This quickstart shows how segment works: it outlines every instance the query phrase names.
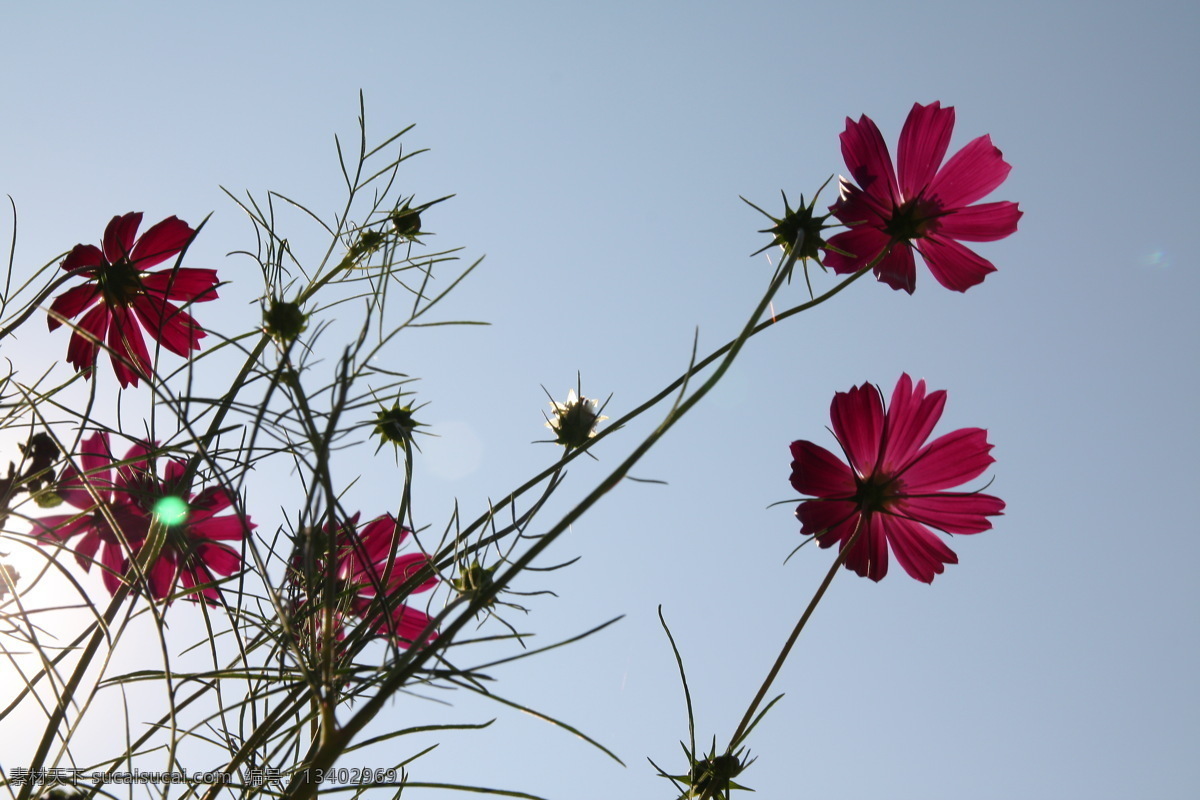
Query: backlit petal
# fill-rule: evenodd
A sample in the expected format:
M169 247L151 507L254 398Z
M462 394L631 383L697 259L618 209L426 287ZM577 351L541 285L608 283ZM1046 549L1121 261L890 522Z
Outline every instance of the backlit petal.
M197 549L198 556L208 568L223 576L229 576L242 568L242 559L238 552L223 544L210 543L200 545Z
M82 312L96 301L101 293L99 288L94 282L73 287L62 294L51 303L50 310L65 319L72 319ZM48 327L52 332L63 323L53 315L48 315Z
M900 190L905 199L913 198L932 181L947 151L954 126L955 116L953 107L941 108L937 101L927 106L914 105L907 118L900 136L897 157Z
M877 514L863 517L862 530L845 560L845 566L859 575L877 582L887 575L888 569L888 544L880 515Z
M852 177L862 190L897 205L899 198L894 169L888 149L875 123L863 114L857 124L847 117L845 130L840 137L843 156Z
M811 500L798 505L795 514L802 524L801 533L805 535L817 536L818 543L822 548L831 547L834 543L846 541L852 533L860 515L859 507L856 503L848 501Z
M792 463L791 485L801 494L819 497L849 497L854 495L857 489L853 474L847 465L838 457L826 449L807 441L796 441L791 444Z
M923 380L913 387L911 378L905 372L898 381L889 404L886 417L887 425L883 471L888 474L894 474L916 457L943 413L946 398L946 391L935 391L927 396L925 384Z
M936 575L943 573L945 564L958 564L958 557L937 536L921 525L902 518L884 515L882 519L882 523L892 550L901 566L911 577L926 583L931 583Z
M114 263L127 258L134 248L137 231L143 216L141 212L132 212L127 214L114 217L106 227L102 241L103 245L104 256L109 263Z
M826 249L823 260L824 265L832 269L838 274L851 274L860 270L886 249L890 241L890 237L879 228L867 225L861 225L833 236L826 242L830 248L836 248L852 255L848 256Z
M139 270L145 270L177 255L195 233L187 224L174 215L158 223L144 233L133 248L130 260L135 263Z
M112 317L108 334L109 356L122 389L129 385L137 386L139 378L150 374L150 359L141 330L127 308L117 307L112 309Z
M986 441L987 431L979 428L963 428L944 435L927 445L901 473L906 495L926 494L956 487L979 476L995 460L989 453L993 446Z
M879 454L884 422L884 410L878 389L869 383L865 383L846 392L837 392L831 404L831 420L834 433L847 454L851 467L858 476L865 477L874 473Z
M61 264L61 268L66 271L87 267L100 267L109 265L100 249L94 245L78 244L70 251Z
M1000 515L1005 507L1004 501L994 496L976 493L943 494L906 497L895 512L915 521L951 534L975 534L991 529L993 524L986 517Z
M152 295L141 295L134 301L133 309L150 335L164 347L177 355L188 356L192 350L199 349L199 340L207 335L191 316L168 301Z
M996 268L988 261L956 241L937 235L920 240L920 251L935 279L943 286L949 289L962 292L982 282Z
M945 164L930 184L926 197L939 201L947 210L969 205L981 199L998 187L1005 179L1011 170L1011 165L1004 161L1001 151L993 145L989 135L984 135L968 143Z
M111 313L107 306L100 304L91 309L81 318L68 344L67 361L73 365L77 371L89 370L95 365L99 350L108 330ZM91 335L85 337L85 332Z
M166 299L194 302L206 302L217 298L216 286L218 282L216 269L180 268L175 270L165 269L143 276L142 283L146 290L160 294L165 294Z
M911 294L915 291L915 263L912 253L912 248L906 243L897 243L882 261L875 267L873 271L877 278L895 290L903 290Z
M957 209L938 220L934 230L939 237L957 240L978 242L999 240L1008 236L1016 231L1019 220L1023 214L1016 203L1004 201L975 205Z
M245 539L249 525L236 515L226 515L197 521L192 523L190 528L197 536L212 540L237 541Z

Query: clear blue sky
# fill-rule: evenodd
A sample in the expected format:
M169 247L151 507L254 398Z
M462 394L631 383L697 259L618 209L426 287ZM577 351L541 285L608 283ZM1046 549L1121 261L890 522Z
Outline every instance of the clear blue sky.
M224 253L254 246L249 225L220 190L280 190L329 214L340 197L332 135L352 136L360 87L378 138L415 122L409 146L432 148L401 175L418 200L458 193L425 219L440 245L461 245L485 264L452 298L448 318L489 320L491 327L420 332L393 348L394 368L419 377L424 420L443 433L417 465L415 513L440 531L455 499L474 512L557 455L541 438L542 385L561 398L581 369L585 394L613 395L610 417L629 409L684 369L696 325L705 352L733 334L769 278L761 219L737 195L775 211L780 188L797 200L843 169L837 140L846 116L871 115L892 147L911 103L939 100L958 109L953 149L988 132L1015 169L991 199L1019 201L1025 214L1015 237L979 248L1000 270L964 296L941 290L921 267L914 297L865 280L829 304L756 338L728 381L635 471L670 485L625 484L563 539L555 560L583 556L577 565L516 588L556 590L511 621L548 642L624 613L623 622L585 643L494 673L503 695L567 720L619 752L628 770L536 719L461 697L453 708L402 698L392 711L395 725L499 717L490 732L452 737L412 769L414 779L485 783L560 798L671 797L644 757L678 768L686 718L673 660L654 613L661 602L689 665L700 737L726 739L833 554L811 548L780 564L800 538L790 499L788 443L802 437L833 447L826 427L831 396L865 380L891 386L903 370L950 394L940 431L980 425L996 446L991 491L1009 504L993 531L951 543L962 561L926 587L896 572L880 584L841 574L777 684L787 695L750 742L760 759L743 778L765 798L1192 798L1200 721L1196 513L1197 272L1191 239L1197 178L1197 5L1189 3L868 3L383 3L25 4L6 8L0 62L0 189L19 205L18 265L31 269L78 242L95 242L110 216L132 210L193 221L215 214L188 258L234 282L201 321L230 334L252 323L258 279L250 262ZM573 466L559 511L634 445L634 429L599 448L600 462ZM389 509L397 475L373 467L351 496L367 516ZM66 354L63 332L2 355L27 366ZM278 523L279 496L259 511L255 519ZM0 726L0 753L25 733ZM804 284L792 283L778 305L800 302Z

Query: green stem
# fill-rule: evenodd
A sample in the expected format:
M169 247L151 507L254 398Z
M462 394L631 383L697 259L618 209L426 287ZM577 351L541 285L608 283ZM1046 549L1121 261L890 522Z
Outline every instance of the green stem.
M766 678L763 682L730 740L727 752L731 754L738 746L753 718L755 713L762 702L789 655L800 634L837 573L847 558L861 531L862 518L860 516L860 524L840 552L800 618L776 659Z

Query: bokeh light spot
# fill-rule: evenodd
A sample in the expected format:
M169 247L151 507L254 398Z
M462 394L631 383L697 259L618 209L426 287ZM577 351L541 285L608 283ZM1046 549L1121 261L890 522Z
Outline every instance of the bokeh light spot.
M1171 264L1171 260L1169 254L1165 251L1161 249L1154 249L1140 257L1143 266L1150 268L1168 268Z
M178 497L170 496L165 496L156 501L153 510L154 516L166 526L176 526L186 521L189 511L188 504Z

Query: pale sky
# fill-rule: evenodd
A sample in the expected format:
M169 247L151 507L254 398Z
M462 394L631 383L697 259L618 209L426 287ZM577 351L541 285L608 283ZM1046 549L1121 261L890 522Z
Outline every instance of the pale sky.
M834 393L869 380L889 391L902 371L950 393L939 434L961 427L987 427L997 464L977 483L1009 504L991 532L950 542L961 561L926 587L896 569L880 584L840 573L775 686L787 694L749 741L758 760L741 778L763 798L1192 798L1200 733L1196 497L1197 273L1189 231L1197 178L1197 6L1187 3L612 3L23 4L6 9L0 61L0 187L18 206L17 273L26 274L80 242L95 242L113 214L212 219L189 254L190 266L214 266L231 286L197 318L229 336L256 323L257 267L229 252L254 248L252 229L219 187L240 195L278 190L328 215L342 200L333 137L353 138L360 88L377 141L414 122L407 147L430 148L400 172L404 192L423 200L457 194L428 214L424 226L483 265L448 300L442 319L487 320L491 327L435 328L404 336L389 350L390 368L412 374L432 438L416 462L414 513L435 532L444 529L456 499L469 518L557 457L540 413L582 378L584 394L613 397L606 414L619 417L684 370L697 328L702 353L732 337L770 278L762 219L739 195L777 214L781 188L794 202L845 169L837 142L846 117L873 117L892 150L911 104L939 100L958 112L951 152L987 132L1014 170L989 200L1017 200L1025 214L1014 237L977 247L999 270L964 296L941 289L921 265L913 297L870 280L754 339L723 385L633 471L669 484L624 483L556 545L547 564L583 557L568 570L523 578L518 591L554 590L506 618L544 645L623 614L625 619L588 641L491 672L497 694L568 721L619 754L628 767L528 715L461 695L451 708L402 695L381 727L497 719L488 731L454 734L409 769L414 780L485 784L555 798L674 797L645 758L680 772L687 720L674 660L655 613L661 603L688 666L700 740L725 742L834 554L812 547L781 563L800 540L789 486L790 441L807 438L833 450L827 409ZM577 463L540 523L548 528L662 417L657 411ZM368 517L393 509L399 471L370 444L345 464L349 503ZM2 353L28 376L65 357L67 336L37 323ZM256 522L278 526L287 492L251 481L246 496ZM0 722L0 760L27 735ZM499 645L458 656L475 664L513 651ZM294 220L293 245L315 251L319 240ZM783 290L777 308L806 299L802 280ZM393 761L426 745L401 739L388 754ZM0 244L7 248L13 222L2 212ZM180 631L196 607L176 603Z

